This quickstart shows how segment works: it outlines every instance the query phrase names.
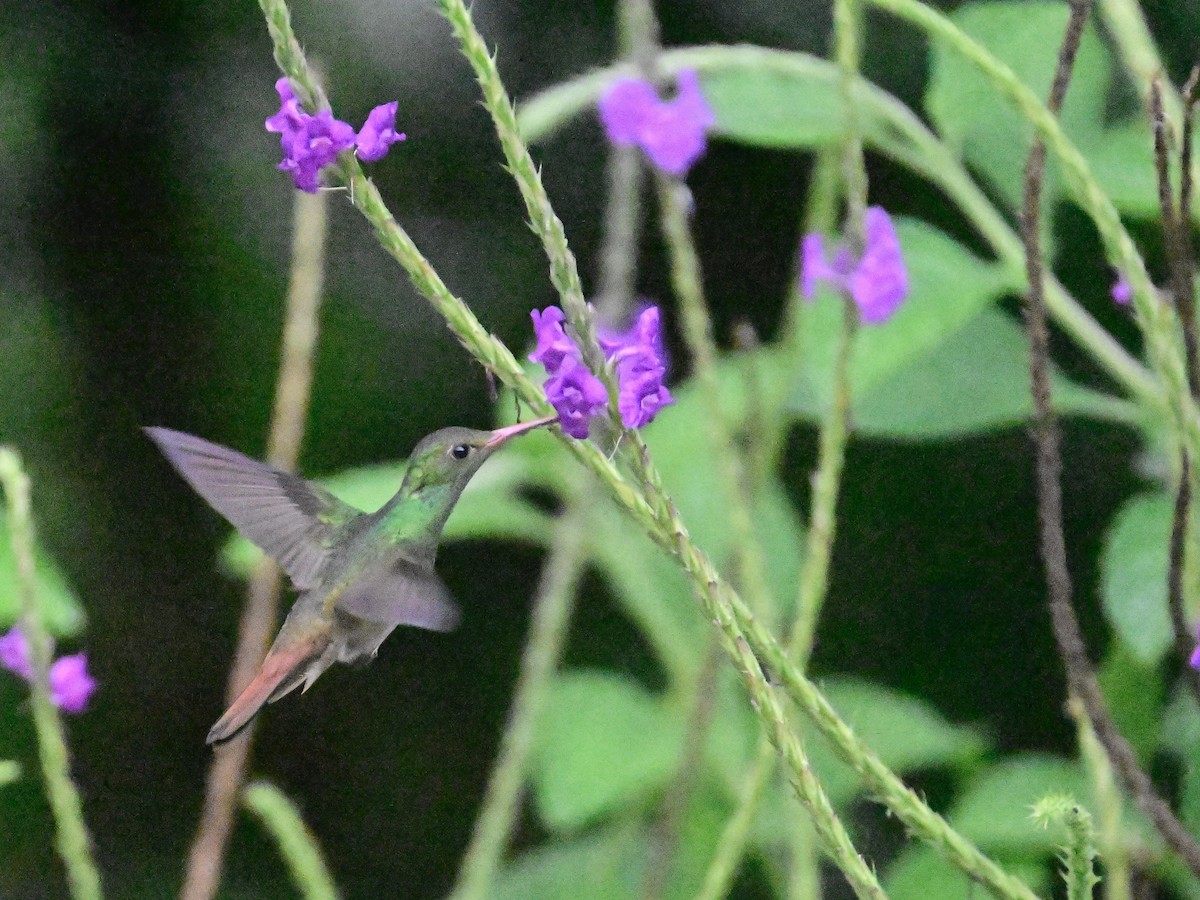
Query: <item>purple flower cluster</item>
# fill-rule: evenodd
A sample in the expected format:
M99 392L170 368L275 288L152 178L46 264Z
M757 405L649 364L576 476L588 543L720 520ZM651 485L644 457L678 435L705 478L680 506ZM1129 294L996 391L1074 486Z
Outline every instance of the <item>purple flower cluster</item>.
M827 257L822 236L818 234L808 234L803 240L801 252L801 289L804 298L813 299L818 281L826 281L850 296L859 308L863 323L882 324L895 313L909 293L908 275L897 234L888 213L882 207L871 207L866 210L864 219L865 247L861 258L855 261L845 246L838 247L831 260Z
M1131 285L1126 277L1123 273L1119 273L1117 279L1111 288L1110 295L1113 301L1119 305L1129 305L1132 301L1133 293Z
M600 119L610 142L617 146L639 146L657 168L670 175L683 177L706 150L706 133L715 122L715 116L701 91L696 71L689 69L680 72L677 79L677 95L671 100L662 101L653 85L644 79L626 78L614 82L599 99L598 107Z
M325 109L313 115L302 109L286 77L282 77L274 85L281 101L280 111L265 121L266 131L279 133L284 158L277 168L291 174L297 188L313 194L319 189L318 171L334 161L339 153L354 146L360 159L369 162L377 161L385 156L391 144L406 139L406 134L396 132L395 121L398 103L394 102L374 107L361 130L356 133L351 125L333 118L331 110Z
M588 437L591 418L601 413L609 400L604 384L582 363L579 348L563 328L565 317L560 307L553 306L531 312L538 346L528 359L543 365L550 376L545 385L547 398L557 411L563 430L579 440ZM622 423L629 428L640 428L652 420L660 408L674 401L663 382L666 372L666 358L661 337L661 318L658 306L647 306L628 331L619 333L601 332L599 341L607 359L615 368L618 382L618 410Z
M49 679L52 702L64 711L75 714L82 713L98 685L88 672L86 654L80 653L60 658L52 663L49 673ZM14 628L0 638L0 665L29 682L34 677L28 640L19 628Z

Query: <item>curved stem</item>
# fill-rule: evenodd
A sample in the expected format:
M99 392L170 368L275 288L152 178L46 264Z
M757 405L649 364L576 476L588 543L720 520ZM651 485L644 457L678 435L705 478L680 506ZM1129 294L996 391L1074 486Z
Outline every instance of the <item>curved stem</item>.
M84 819L80 795L70 775L70 755L61 718L52 700L49 682L51 642L38 607L34 551L34 528L31 510L30 483L15 450L0 445L0 480L7 502L7 521L16 569L21 612L21 630L28 642L32 675L30 682L32 712L38 743L38 750L47 796L56 826L56 849L65 869L71 896L76 900L98 900L102 895L100 875L92 853L92 842Z
M301 895L306 900L336 900L340 896L326 865L315 837L304 821L297 806L274 785L265 781L257 781L247 785L242 795L242 801L246 808L258 818L273 837Z

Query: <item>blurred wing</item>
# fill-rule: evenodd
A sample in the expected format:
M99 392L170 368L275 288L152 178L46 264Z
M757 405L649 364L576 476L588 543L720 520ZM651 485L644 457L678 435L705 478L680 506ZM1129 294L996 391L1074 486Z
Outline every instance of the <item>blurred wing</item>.
M363 620L388 626L407 625L440 632L452 631L460 620L460 611L446 588L432 571L427 571L402 559L379 575L364 577L350 584L338 598L335 605L341 610Z
M163 428L152 427L144 429L179 472L207 502L230 521L241 533L279 563L298 590L305 590L315 586L338 529L363 514L323 489L297 476L256 461L237 452L187 434Z

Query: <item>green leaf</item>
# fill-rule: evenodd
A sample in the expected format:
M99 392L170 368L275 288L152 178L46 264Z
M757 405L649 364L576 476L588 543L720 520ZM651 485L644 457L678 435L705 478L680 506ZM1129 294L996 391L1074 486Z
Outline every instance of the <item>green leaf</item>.
M39 546L35 551L35 566L38 606L44 626L55 636L66 637L78 634L83 628L85 617L82 605L63 573ZM0 628L6 629L19 619L22 611L16 567L4 514L0 511Z
M531 769L534 798L541 820L553 830L572 830L643 799L662 788L672 776L681 757L683 717L630 680L610 673L577 671L562 674L554 681L542 714Z
M976 729L949 723L932 705L922 699L879 685L851 678L839 678L822 683L826 696L842 717L889 768L900 774L940 767L958 767L969 764L980 758L986 748L986 742ZM858 777L833 756L826 744L814 741L813 764L824 780L827 769L824 760L818 764L816 747L821 746L821 756L841 770L832 777L828 789L835 802L848 799L859 787Z
M948 818L955 828L987 852L1028 856L1053 853L1058 847L1054 835L1036 825L1030 816L1034 804L1049 794L1067 794L1090 806L1092 794L1088 780L1078 763L1057 757L1031 753L1011 757L980 772L966 788L953 806Z
M1101 187L1120 211L1131 215L1158 219L1160 213L1152 134L1146 118L1136 118L1105 131L1084 148L1095 176Z
M586 513L585 539L590 559L597 565L625 612L645 637L675 684L687 684L697 676L707 642L707 632L711 627L699 614L690 583L674 562L640 530L632 526L627 517L606 498L592 504Z
M1147 662L1134 655L1121 639L1117 639L1110 644L1098 674L1100 685L1116 725L1129 741L1144 764L1151 760L1158 745L1161 728L1164 685L1156 664Z
M1027 422L1032 410L1029 386L1027 342L1018 325L1000 310L989 307L930 352L900 368L853 402L853 421L859 434L894 439L947 439ZM1053 371L1053 403L1061 414L1103 415L1119 401L1079 386Z
M1163 493L1134 496L1121 508L1107 534L1101 560L1101 600L1106 617L1122 643L1140 661L1151 666L1161 660L1172 644L1173 638L1167 603L1167 576L1173 501Z
M851 368L851 388L853 397L860 397L905 364L929 352L981 313L986 306L1013 286L1010 274L999 266L980 260L947 236L921 221L899 218L896 225L910 280L910 297L890 320L882 325L861 327L855 335ZM830 407L833 364L842 321L842 298L823 289L805 312L801 323L802 363L792 403L794 410L808 415L821 414Z
M926 97L926 108L943 137L1000 192L1012 210L1020 205L1025 158L1031 141L1032 129L969 60L939 41L933 45L930 81ZM954 23L1006 63L1040 98L1048 95L1068 14L1066 6L1042 0L967 3L950 14ZM1089 24L1084 34L1061 117L1066 134L1083 146L1101 132L1111 67L1108 53ZM1052 165L1047 172L1046 207L1052 206L1057 180Z
M976 900L980 889L966 874L946 861L944 857L925 845L913 844L906 848L887 871L883 886L891 900L925 900L930 897L939 900ZM1003 861L1006 872L1020 878L1036 893L1045 896L1050 886L1046 865L1041 860L1020 862Z
M592 832L574 839L553 841L524 854L501 870L487 895L494 900L618 900L637 897L646 862L645 853L648 839L644 832L628 824Z
M822 682L822 689L842 717L889 768L900 774L936 768L967 766L978 760L986 748L986 742L976 729L949 723L937 710L924 700L886 687L852 678L837 678ZM809 740L812 763L833 803L843 805L856 797L863 786L859 777L839 759L823 737L806 723L805 730Z
M826 61L794 54L788 67L765 68L758 60L747 58L742 65L730 64L704 72L701 78L702 89L715 114L714 134L749 145L777 148L811 148L840 141L844 130L838 70ZM859 124L865 139L875 144L898 139L889 134L888 127L873 104L861 104Z
M714 134L752 146L807 149L841 140L840 72L832 62L812 55L749 45L711 45L663 51L657 61L664 74L675 74L686 68L698 70L702 89L715 114ZM519 103L518 124L523 137L531 143L539 142L577 116L591 116L604 87L629 72L628 67L619 65L589 73L550 87ZM873 85L861 82L857 87L859 124L867 143L895 157L912 160L921 154L889 119L888 96Z

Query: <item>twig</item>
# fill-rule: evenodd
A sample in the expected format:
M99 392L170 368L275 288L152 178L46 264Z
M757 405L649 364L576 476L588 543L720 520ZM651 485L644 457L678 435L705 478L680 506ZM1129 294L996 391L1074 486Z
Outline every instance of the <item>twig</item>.
M7 502L7 521L17 575L17 589L20 599L22 632L28 642L33 676L30 681L31 701L40 761L48 799L56 826L56 849L65 869L73 900L98 900L102 895L100 875L92 854L92 843L83 815L81 798L70 774L70 755L61 718L52 700L49 683L51 640L46 631L38 605L34 550L34 528L31 511L30 483L16 451L0 445L0 480Z
M1026 165L1021 229L1025 240L1029 287L1024 308L1030 347L1031 390L1034 404L1034 434L1041 550L1045 570L1053 631L1066 670L1069 692L1079 697L1100 741L1122 781L1166 841L1182 857L1194 874L1200 875L1200 846L1179 822L1140 766L1134 751L1113 722L1090 662L1072 603L1072 587L1065 549L1061 484L1061 438L1052 405L1049 363L1049 337L1043 290L1043 265L1040 240L1040 207L1045 159L1045 144L1040 134L1035 140ZM1055 115L1060 108L1091 5L1090 0L1074 0L1047 107Z
M1173 199L1170 172L1169 126L1164 112L1162 81L1156 77L1151 82L1149 100L1162 228L1170 272L1170 281L1182 327L1191 394L1194 400L1200 400L1200 340L1197 331L1189 216L1192 183L1190 175L1191 141L1191 94L1196 85L1191 79L1185 89L1183 122L1184 132L1181 153L1181 185L1178 217ZM1196 642L1185 616L1185 559L1193 493L1191 457L1185 445L1180 450L1179 478L1173 511L1168 578L1168 600L1177 655L1184 662L1185 678L1196 699L1200 703L1200 672L1186 663ZM1200 74L1199 66L1193 73L1193 79Z
M256 781L247 785L242 796L244 806L258 818L274 838L287 865L297 888L305 900L336 900L340 895L328 870L315 837L302 819L299 809L279 788L267 781Z
M520 673L508 719L482 807L459 872L452 900L481 900L489 895L496 871L507 848L515 821L536 725L564 647L578 583L585 560L583 512L593 500L593 491L585 490L568 501L568 506L557 523L554 539L537 588L527 641L523 654Z
M324 273L324 251L327 228L327 195L322 192L312 195L297 191L295 197L291 274L283 332L280 369L268 442L267 462L286 471L295 468L307 417ZM189 856L180 900L210 900L216 894L232 824L235 804L246 773L255 726L253 721L240 735L215 749L206 785L204 808ZM277 620L282 579L278 566L264 557L251 575L225 700L231 703L250 681L261 664Z
M1200 672L1187 663L1196 645L1196 639L1187 621L1184 606L1184 578L1186 542L1192 497L1192 475L1189 455L1186 449L1181 449L1179 478L1174 504L1169 549L1168 588L1168 603L1176 652L1183 665L1186 680L1194 697L1200 703Z

